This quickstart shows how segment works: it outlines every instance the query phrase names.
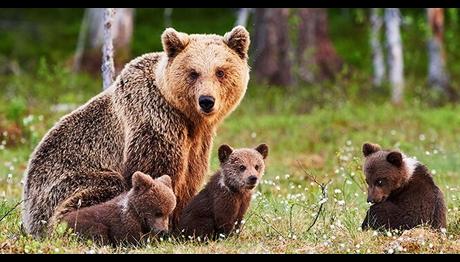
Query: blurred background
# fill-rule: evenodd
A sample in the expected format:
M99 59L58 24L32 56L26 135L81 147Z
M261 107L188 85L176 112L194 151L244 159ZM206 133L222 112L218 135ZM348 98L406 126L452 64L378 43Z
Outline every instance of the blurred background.
M264 179L258 187L255 201L248 217L247 232L237 241L223 242L213 247L215 252L287 252L306 252L305 245L326 241L325 249L334 252L362 252L358 246L365 242L369 252L382 252L382 246L371 234L357 233L367 205L365 184L362 172L362 143L368 141L381 144L385 148L397 148L427 164L444 193L448 207L448 232L457 239L460 234L460 213L458 209L460 165L460 37L459 10L451 8L409 9L384 8L374 9L348 8L326 9L298 8L255 9L167 8L116 8L112 24L115 67L117 73L131 59L148 52L162 51L160 36L167 26L188 33L212 33L222 35L238 24L246 26L251 36L250 58L251 78L247 92L241 104L218 129L211 157L211 171L218 167L216 151L220 144L227 143L235 147L249 147L264 142L271 146ZM0 9L0 200L0 216L9 213L21 199L22 177L30 155L39 141L57 120L103 90L101 72L104 9ZM20 234L20 210L16 209L0 225L0 252L54 252L56 246L62 250L82 252L87 248L60 238L46 242L37 242L30 239L15 241ZM153 250L162 251L208 252L207 246L187 246L167 245ZM322 184L331 181L329 193L324 192L309 179L313 174ZM452 245L441 245L423 252L447 251ZM313 217L319 217L317 225L310 227ZM318 211L318 202L324 204L323 212ZM280 245L279 238L291 240Z

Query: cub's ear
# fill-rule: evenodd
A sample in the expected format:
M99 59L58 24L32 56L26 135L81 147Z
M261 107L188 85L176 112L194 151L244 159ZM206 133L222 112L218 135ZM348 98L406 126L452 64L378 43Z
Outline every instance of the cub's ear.
M369 155L381 150L381 148L378 144L366 143L363 145L362 151L365 157L369 156Z
M259 152L263 157L263 159L266 159L267 155L268 157L268 152L269 150L268 145L264 144L261 144L254 149Z
M170 188L172 189L172 181L170 177L171 176L165 175L162 176L156 179L158 181L164 184Z
M248 50L249 50L250 40L249 32L242 26L235 26L231 31L226 33L224 36L224 42L240 56L240 58L245 59L247 58Z
M218 150L218 154L219 160L221 164L227 161L230 155L233 151L233 148L226 144L224 144L220 146Z
M164 51L168 56L170 58L174 57L180 52L188 45L189 41L189 37L187 34L179 32L172 28L167 28L162 34L161 38Z
M387 156L387 161L397 167L401 167L402 165L403 160L402 159L402 155L401 153L396 151L391 151Z
M153 181L153 178L148 175L143 173L139 171L137 171L133 174L132 179L132 183L134 190L139 191L149 188L149 187Z

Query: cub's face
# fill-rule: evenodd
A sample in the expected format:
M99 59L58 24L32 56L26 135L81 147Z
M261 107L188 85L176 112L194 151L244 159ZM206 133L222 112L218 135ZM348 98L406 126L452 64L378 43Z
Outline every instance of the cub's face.
M147 175L140 172L133 173L132 179L133 187L129 193L129 201L132 206L132 211L137 213L143 221L141 222L148 226L154 235L168 232L168 226L169 216L173 211L176 205L176 198L173 192L171 184L171 180L169 176L165 175L155 179Z
M247 54L250 42L249 34L244 27L238 26L223 36L180 33L171 28L166 29L162 36L164 50L168 57L166 62L163 83L168 88L163 93L168 100L192 119L204 120L210 122L215 122L223 118L235 108L245 94L249 77L249 68L247 62Z
M233 150L229 145L222 145L219 149L219 158L221 165L223 177L223 182L226 186L234 191L238 191L251 190L257 186L263 174L265 167L264 161L268 154L268 145L262 144L253 149L246 148Z
M392 151L382 150L379 145L367 143L363 145L363 153L365 157L365 162L363 167L368 187L368 196L367 201L373 203L379 203L385 201L393 191L401 187L403 183L407 180L408 176L403 164L403 157L401 153L397 151Z

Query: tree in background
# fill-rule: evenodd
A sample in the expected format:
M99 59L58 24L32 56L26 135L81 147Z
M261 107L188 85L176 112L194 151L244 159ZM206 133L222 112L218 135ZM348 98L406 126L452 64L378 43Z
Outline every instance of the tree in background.
M289 8L257 8L255 12L255 23L254 38L252 48L253 49L252 56L254 60L253 67L256 80L260 82L265 82L269 84L288 86L292 84L293 80L291 69L290 48L288 19L289 17Z
M237 12L237 19L235 23L235 26L240 25L245 27L247 26L247 22L249 18L250 13L252 12L252 8L239 8Z
M327 11L322 8L299 8L298 13L300 20L298 32L298 40L296 57L299 73L298 77L303 81L314 82L321 80L334 78L341 69L342 65L342 61L337 54L335 49L329 36Z
M449 79L446 70L446 59L443 42L444 24L444 12L442 8L427 8L427 14L428 22L430 29L430 37L428 41L428 56L429 60L428 69L428 79L429 83L432 87L441 89L442 91L447 92Z
M401 19L399 9L395 8L386 8L385 13L386 35L388 51L388 59L389 77L390 83L392 90L392 99L391 99L394 104L400 104L403 102L404 80L403 69L404 69L401 37L400 30Z
M373 82L374 86L381 86L384 80L385 76L385 71L384 57L381 44L381 30L383 23L382 17L380 13L380 9L376 8L371 8L371 15L370 20L371 24L370 43L372 51L373 67Z
M102 55L101 51L104 40L104 8L87 8L85 12L80 31L77 48L74 59L73 68L76 71L84 70L95 74L99 74L101 66L101 59ZM114 49L116 50L114 59L116 72L120 71L126 62L128 62L131 57L131 45L133 30L133 26L134 8L116 8L116 10L111 28L112 32Z
M103 84L103 89L107 89L112 83L115 77L114 59L113 40L112 30L111 29L115 12L114 8L105 8L104 13L104 31L103 35L102 58L102 67L101 65Z

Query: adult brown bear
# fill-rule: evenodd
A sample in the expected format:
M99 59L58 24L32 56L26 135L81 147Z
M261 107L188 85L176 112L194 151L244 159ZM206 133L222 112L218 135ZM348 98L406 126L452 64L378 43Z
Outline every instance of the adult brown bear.
M149 53L135 59L126 65L111 87L61 119L44 137L31 156L25 176L23 215L22 220L25 231L33 235L42 236L68 212L79 208L104 202L129 189L132 174L137 170L155 177L166 175L171 176L174 192L177 198L177 206L172 216L172 227L176 223L181 211L198 190L208 169L213 136L219 123L236 108L246 91L249 75L247 56L250 41L248 31L239 25L223 36L180 33L168 27L161 36L164 52Z

